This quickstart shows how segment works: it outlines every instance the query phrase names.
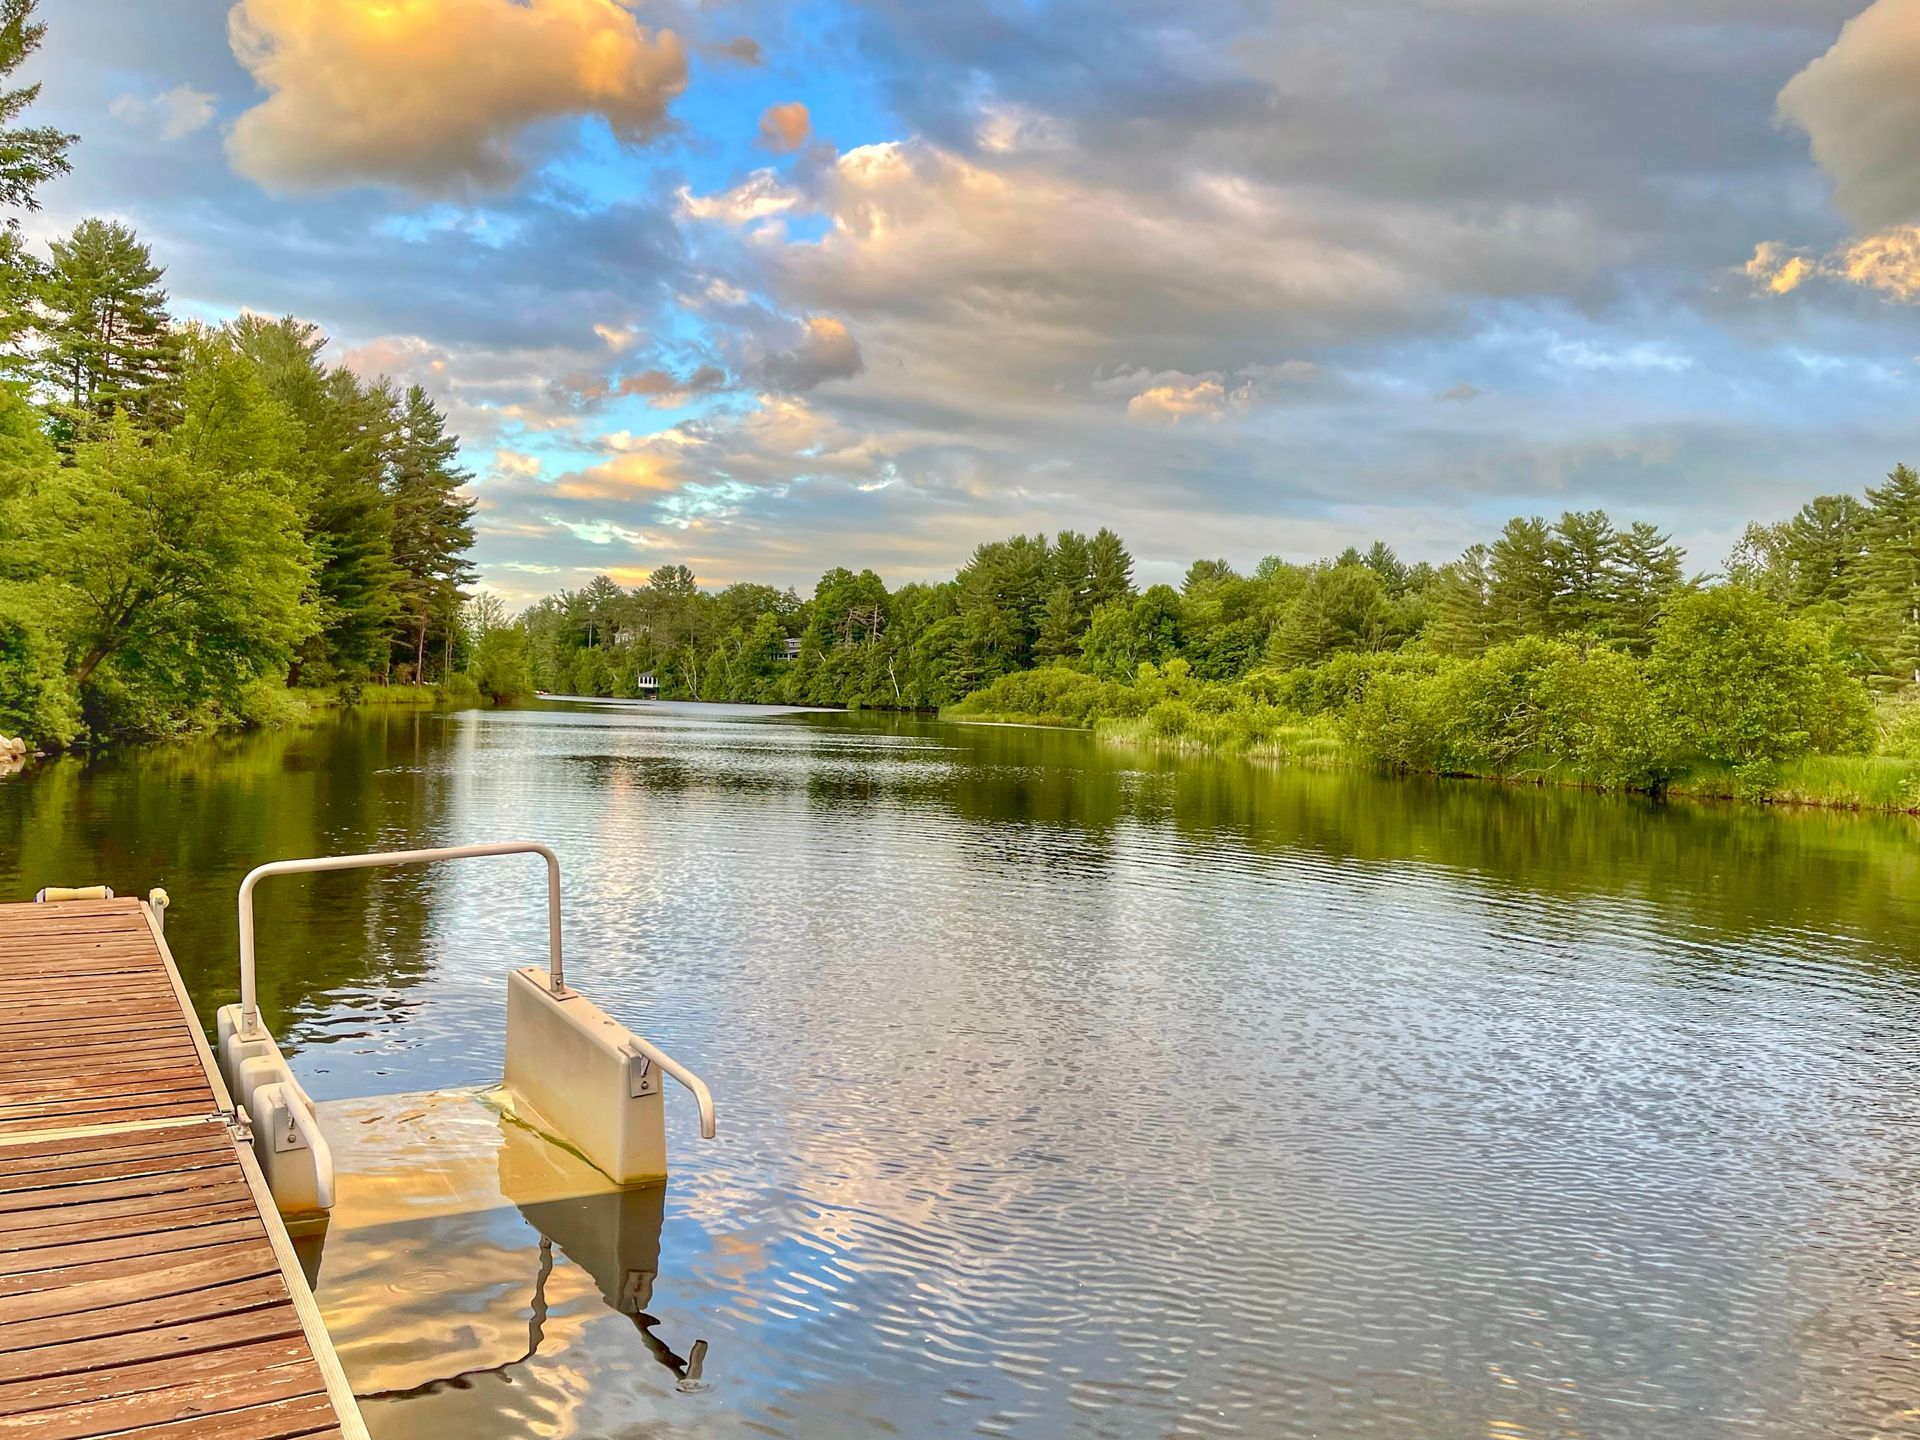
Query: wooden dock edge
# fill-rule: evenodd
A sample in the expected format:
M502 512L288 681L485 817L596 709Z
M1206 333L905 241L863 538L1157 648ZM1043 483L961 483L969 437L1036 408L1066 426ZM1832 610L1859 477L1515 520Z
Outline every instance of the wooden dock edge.
M221 1110L230 1116L237 1116L238 1112L211 1050L171 951L165 939L163 926L148 900L142 899L138 904L162 961L167 979L188 1026L202 1070Z
M223 1126L268 1242L343 1440L370 1440L369 1433L305 1272L255 1155L248 1118L234 1104L196 1014L158 918L148 900L138 900L138 907L152 938L214 1104L196 1114L43 1127L23 1134L0 1136L0 1159L16 1146L24 1148L64 1140L133 1135L161 1135L168 1131L217 1125ZM11 1428L8 1421L0 1420L0 1430ZM49 911L58 911L58 903L49 903Z
M357 1400L331 1341L323 1317L298 1256L255 1157L250 1141L235 1136L235 1143L243 1172L260 1214L313 1357L321 1373L344 1440L370 1440Z
M357 1400L331 1341L319 1305L253 1151L250 1134L222 1077L164 934L164 930L149 901L138 902L183 1013L188 1019L193 1041L208 1082L229 1120L229 1130L243 1171L315 1361L323 1377L344 1440L370 1440Z

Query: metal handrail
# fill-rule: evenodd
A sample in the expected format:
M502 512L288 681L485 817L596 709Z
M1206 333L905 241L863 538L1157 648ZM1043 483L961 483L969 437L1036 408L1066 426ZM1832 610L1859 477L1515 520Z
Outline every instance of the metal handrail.
M700 1123L700 1134L703 1139L714 1139L717 1133L713 1098L708 1087L698 1076L638 1034L630 1034L629 1043L660 1069L678 1081L693 1094L697 1104Z
M261 1036L255 975L253 891L259 881L272 876L427 863L466 858L536 853L546 860L550 959L550 992L557 997L567 994L563 976L559 868L558 855L548 846L535 842L510 842L276 861L256 867L243 878L238 895L241 1016L239 1034L250 1039Z

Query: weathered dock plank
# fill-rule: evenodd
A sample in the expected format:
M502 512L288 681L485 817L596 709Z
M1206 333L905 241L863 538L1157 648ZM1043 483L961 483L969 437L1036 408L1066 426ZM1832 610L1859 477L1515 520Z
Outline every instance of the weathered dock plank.
M0 1434L75 1440L133 1433L168 1440L274 1440L365 1437L365 1429L249 1146L237 1141L229 1100L156 925L139 901L117 900L0 906Z

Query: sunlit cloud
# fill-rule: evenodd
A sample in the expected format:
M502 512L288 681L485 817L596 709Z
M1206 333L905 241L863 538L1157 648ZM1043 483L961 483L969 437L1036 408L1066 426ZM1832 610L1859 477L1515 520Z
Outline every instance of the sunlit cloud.
M504 189L520 177L528 162L521 142L528 128L565 116L598 115L623 142L640 142L660 133L688 75L684 46L672 30L649 30L616 0L238 0L229 15L231 49L268 97L238 119L228 139L228 154L239 173L276 190L314 190L374 181L433 195Z
M1793 251L1775 242L1761 243L1743 269L1758 289L1777 296L1791 293L1811 281L1822 280L1862 287L1899 302L1920 303L1920 226L1903 226L1843 244L1821 254Z
M680 408L695 398L717 391L728 382L725 371L711 364L702 364L681 377L661 368L649 368L614 377L590 376L572 376L555 382L551 392L565 405L572 410L593 409L611 400L638 397L657 409Z
M788 185L772 170L762 170L754 173L747 181L732 189L718 194L702 196L684 188L679 196L683 213L692 219L738 225L766 219L789 212L801 204L804 198L799 191Z
M1875 231L1920 222L1920 4L1913 0L1877 0L1848 22L1830 49L1798 73L1779 93L1780 117L1807 132L1814 158L1833 180L1835 202L1860 231Z
M684 482L671 457L655 451L638 451L621 455L601 465L559 477L548 489L552 493L570 500L632 500L638 495L672 491Z
M510 482L535 480L542 474L543 464L539 456L501 448L494 453L493 475Z
M1159 423L1175 424L1192 419L1219 420L1226 411L1227 394L1219 378L1206 378L1185 383L1177 382L1154 385L1131 397L1127 403L1127 414L1130 419Z
M769 106L761 115L758 132L760 144L763 148L776 154L785 154L799 149L809 138L811 131L811 121L808 107L802 102L788 102Z

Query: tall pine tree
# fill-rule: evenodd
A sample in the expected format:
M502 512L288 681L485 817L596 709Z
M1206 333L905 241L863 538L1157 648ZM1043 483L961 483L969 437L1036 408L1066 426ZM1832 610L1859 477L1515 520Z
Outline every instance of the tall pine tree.
M0 355L8 372L17 372L22 365L21 342L33 324L33 302L43 266L26 248L19 224L23 214L39 209L38 187L70 170L68 151L78 138L51 127L19 125L19 120L40 94L39 84L9 88L0 83L0 208L6 219L0 234ZM7 79L39 47L46 27L35 18L36 0L0 0L0 81Z
M358 684L381 667L395 619L399 572L393 561L393 507L384 485L385 464L398 422L396 398L386 384L364 385L342 367L326 368L318 358L327 341L317 326L288 317L273 321L249 314L225 327L231 344L253 363L299 429L301 440L290 463L316 565L316 589L324 629L301 649L290 676L296 682Z
M437 626L448 632L456 624L463 599L461 588L475 577L465 555L473 540L471 520L476 503L459 490L471 476L457 465L458 440L446 432L445 418L420 386L406 391L392 448L388 483L392 509L393 558L399 573L396 594L400 630L395 640L406 649L417 685L423 680L429 636Z
M132 230L116 221L83 220L69 237L50 243L52 260L37 286L42 344L37 361L40 381L52 402L55 438L69 448L77 437L120 415L158 429L176 418L182 346L169 317L162 270Z
M1895 467L1882 487L1868 489L1867 551L1860 565L1862 576L1859 594L1866 630L1876 645L1884 672L1920 684L1920 473L1904 464Z

